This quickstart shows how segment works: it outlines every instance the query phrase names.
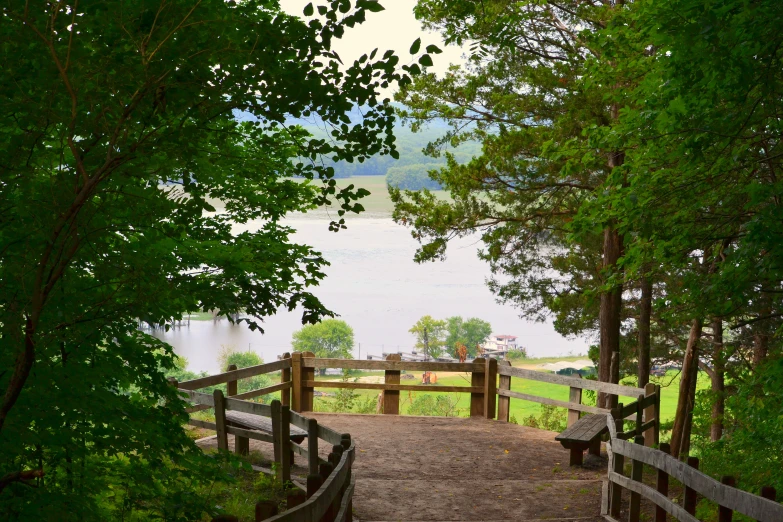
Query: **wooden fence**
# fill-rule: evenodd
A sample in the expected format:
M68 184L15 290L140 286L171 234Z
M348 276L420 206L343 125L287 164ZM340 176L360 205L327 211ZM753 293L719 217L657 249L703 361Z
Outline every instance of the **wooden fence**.
M615 522L620 518L623 490L629 491L628 522L637 522L641 521L641 498L647 499L655 504L654 522L666 522L668 513L680 522L699 522L695 516L698 494L718 505L718 522L731 522L734 512L743 514L761 522L783 522L783 506L775 501L776 493L773 488L762 488L762 497L734 488L735 479L727 475L718 481L698 471L698 459L690 456L685 463L669 455L669 444L661 444L660 449L646 448L644 438L638 435L638 430L623 433L622 422L624 411L621 405L607 416L609 439L606 446L609 457L609 467L602 494L601 514L609 521ZM669 476L678 481L684 486L683 503L676 503L669 498ZM656 488L643 483L644 465L652 467L656 473ZM630 478L624 472L626 457L632 460ZM633 437L635 444L625 440Z
M303 522L351 520L351 502L354 484L351 474L354 446L348 434L340 434L297 413L313 411L314 388L342 388L379 390L383 392L383 414L399 414L400 391L470 393L470 416L509 422L510 398L567 408L569 427L584 413L607 414L609 467L602 497L601 513L608 521L616 521L619 515L623 491L630 491L629 522L640 522L641 497L656 504L655 522L665 522L667 513L684 522L697 522L694 516L697 496L701 495L719 505L719 522L730 522L734 511L764 522L783 522L783 506L775 502L775 490L765 487L762 498L734 488L732 477L724 477L720 483L698 471L698 459L689 458L686 464L651 446L659 444L660 387L649 383L644 389L511 367L510 363L490 358L463 363L415 362L401 361L399 355L391 355L384 361L315 358L311 352L288 354L276 362L241 369L231 368L227 372L177 384L195 405L188 409L192 412L215 408L216 423L191 419L189 424L218 431L218 448L228 450L227 434L235 435L235 451L243 452L248 439L272 442L280 480L290 481L291 451L307 458L309 470L305 495L292 495L287 512L277 515L261 504L257 507L256 520ZM401 371L470 372L470 386L400 385ZM384 383L353 383L315 380L315 371L324 368L334 368L384 371ZM564 401L511 391L512 378L569 386L569 401ZM226 409L272 418L272 433L268 434L227 425L225 418ZM610 410L582 404L583 389L636 399ZM237 380L280 370L281 383L237 395ZM684 502L680 505L668 499L668 479L670 475L685 486ZM308 431L307 448L293 443L289 437L289 424ZM652 466L657 472L657 488L642 483L643 465ZM282 399L267 405L240 400L278 392ZM199 393L194 390L227 382L227 398L218 389L212 394ZM318 439L333 446L327 462L318 457ZM631 476L624 476L624 457L632 459ZM624 420L634 420L628 431L624 431Z
M290 483L299 488L289 492L286 511L277 515L277 506L268 502L261 502L256 505L255 522L263 520L286 522L350 522L352 518L352 503L354 480L351 470L356 450L349 434L341 434L291 410L289 403L291 384L290 374L291 358L280 361L227 372L181 383L174 382L194 405L187 409L191 412L214 408L215 423L194 419L189 420L190 425L216 431L218 449L228 451L228 433L235 436L235 452L245 453L250 439L273 443L277 476L283 484ZM226 410L271 418L271 434L237 427L226 422ZM237 395L237 380L281 370L283 383ZM291 481L291 466L293 453L306 457L308 464L306 487ZM283 401L273 400L270 405L241 400L268 394L280 390ZM307 446L293 443L290 436L291 424L307 432ZM227 382L228 398L219 389L210 394L198 392L194 390ZM319 457L319 440L326 442L331 449L327 461Z

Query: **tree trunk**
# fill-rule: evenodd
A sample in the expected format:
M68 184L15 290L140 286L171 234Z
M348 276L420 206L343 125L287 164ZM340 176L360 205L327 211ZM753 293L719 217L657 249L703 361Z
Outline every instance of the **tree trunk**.
M759 332L753 335L753 346L752 365L754 369L767 356L769 343L769 336L764 332Z
M693 418L695 407L695 398L699 368L699 357L696 352L695 359L696 364L693 364L691 371L688 394L687 410L683 430L682 441L680 451L680 455L687 456L690 452L690 446L693 423Z
M679 458L682 448L686 422L688 413L688 408L692 385L691 379L697 375L692 368L698 365L698 347L702 331L702 318L693 320L689 335L681 373L681 379L679 389L679 394L671 440L671 455Z
M714 396L714 401L712 405L711 417L710 438L714 443L722 437L723 429L723 420L725 409L725 364L723 350L723 326L722 319L718 318L714 318L712 322L713 340L713 350L712 354L713 372L711 375L711 385Z
M652 283L648 276L644 276L641 281L640 315L637 322L638 340L638 387L643 388L649 381L651 361L650 355L651 343L650 324L651 320L652 298Z
M619 362L621 314L622 298L622 285L618 285L610 290L601 294L599 318L600 340L599 381L615 383L619 382ZM603 262L603 269L608 272L615 266L622 253L622 237L614 229L608 228L604 231ZM598 400L599 407L611 408L617 405L617 396L600 393ZM617 365L612 365L612 357L616 357Z

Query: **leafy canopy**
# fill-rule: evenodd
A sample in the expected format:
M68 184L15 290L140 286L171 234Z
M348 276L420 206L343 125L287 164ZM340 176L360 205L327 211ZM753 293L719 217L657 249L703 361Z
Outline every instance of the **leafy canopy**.
M262 328L258 320L282 307L302 310L304 323L332 314L310 291L323 277L325 261L318 251L292 241L283 216L322 205L338 205L333 231L345 227L344 214L363 210L357 201L368 193L352 186L338 190L321 158L359 162L374 154L395 155L390 104L377 94L380 88L411 79L397 72L398 57L375 51L343 66L331 43L382 6L369 0L331 2L309 20L283 14L276 1L150 0L30 3L12 0L1 7L0 50L4 79L0 86L0 340L0 518L34 520L106 520L144 513L172 520L192 520L217 511L212 498L192 494L197 483L210 480L211 464L183 433L184 406L163 376L175 364L171 348L137 329L138 320L166 325L189 311L213 309L228 317L243 310L251 328ZM330 130L329 139L316 139L291 123L291 118L317 116ZM101 496L109 490L130 492L126 498ZM239 112L253 117L240 123L233 116Z
M292 344L294 351L301 352L309 351L314 353L316 357L325 358L352 358L352 352L354 345L354 335L353 330L345 321L336 319L326 319L316 324L308 325L293 333Z

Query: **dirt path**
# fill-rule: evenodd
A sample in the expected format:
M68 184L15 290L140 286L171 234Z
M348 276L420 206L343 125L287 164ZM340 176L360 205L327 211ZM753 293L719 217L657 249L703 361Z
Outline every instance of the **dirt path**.
M398 521L424 521L577 520L593 522L599 520L601 476L606 469L605 458L587 462L592 469L568 467L568 452L554 441L554 433L495 421L459 418L312 414L322 423L338 431L351 433L358 449L355 470L357 482L354 509L356 516L363 522Z
M599 522L601 478L606 470L606 458L586 457L586 468L569 468L567 452L554 440L555 433L515 425L479 419L369 415L307 414L333 429L352 435L358 450L354 467L356 490L353 502L355 517L363 522L422 521L570 521ZM271 444L251 442L251 449L271 459ZM297 457L292 475L306 476L304 459ZM214 444L214 439L201 444L206 447Z

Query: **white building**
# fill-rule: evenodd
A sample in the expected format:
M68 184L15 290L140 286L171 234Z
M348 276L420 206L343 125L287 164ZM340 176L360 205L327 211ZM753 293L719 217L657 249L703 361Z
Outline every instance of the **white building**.
M501 357L505 357L508 351L517 349L517 337L512 335L498 334L491 334L480 347L484 350L484 354Z

